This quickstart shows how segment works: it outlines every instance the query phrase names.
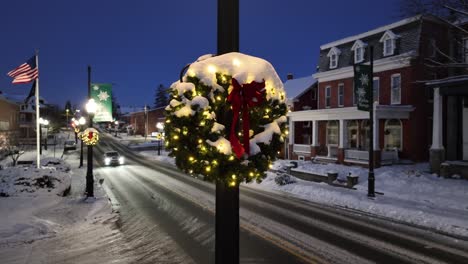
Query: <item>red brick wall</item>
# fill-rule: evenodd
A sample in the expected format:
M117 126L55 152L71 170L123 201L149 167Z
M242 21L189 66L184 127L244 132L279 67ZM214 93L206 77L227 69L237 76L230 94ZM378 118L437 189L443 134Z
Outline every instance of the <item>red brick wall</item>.
M317 109L317 104L316 87L313 87L306 92L298 98L298 101L294 103L294 107L295 111L299 111L304 110L304 107L310 107L310 109Z

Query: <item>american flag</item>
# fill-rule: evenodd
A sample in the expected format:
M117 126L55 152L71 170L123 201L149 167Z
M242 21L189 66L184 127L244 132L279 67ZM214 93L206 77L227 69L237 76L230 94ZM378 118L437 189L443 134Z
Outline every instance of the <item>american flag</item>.
M17 84L28 83L38 78L38 70L36 64L35 56L33 56L26 62L22 64L16 68L8 72L8 76L14 78L12 82L13 84Z

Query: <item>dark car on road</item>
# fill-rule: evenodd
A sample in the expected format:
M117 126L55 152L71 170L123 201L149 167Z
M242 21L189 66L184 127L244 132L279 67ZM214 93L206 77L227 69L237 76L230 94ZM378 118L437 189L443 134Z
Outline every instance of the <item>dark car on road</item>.
M72 140L66 140L64 143L64 149L65 151L70 150L76 150L76 142Z

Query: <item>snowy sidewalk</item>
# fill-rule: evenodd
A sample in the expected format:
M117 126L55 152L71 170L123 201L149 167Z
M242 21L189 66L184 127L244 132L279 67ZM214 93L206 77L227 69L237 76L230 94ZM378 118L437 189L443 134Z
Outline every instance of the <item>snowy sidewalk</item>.
M79 162L79 146L76 150L64 155L63 160L64 165L72 170L55 170L59 177L71 179L71 191L69 196L65 197L58 196L55 191L50 192L41 190L32 192L23 192L15 193L8 197L0 197L0 258L2 263L127 263L132 262L133 258L126 246L125 240L117 227L118 215L112 212L111 206L102 188L97 184L95 188L95 198L88 198L84 197L86 166L86 160L83 168L78 168ZM35 160L35 151L24 153L20 160ZM43 151L42 157L44 161L53 158L53 150L49 147L48 151ZM10 167L0 171L0 178L4 178ZM61 149L56 149L56 157L60 158L63 152L63 145ZM34 167L27 169L34 171ZM3 164L9 163L4 160Z

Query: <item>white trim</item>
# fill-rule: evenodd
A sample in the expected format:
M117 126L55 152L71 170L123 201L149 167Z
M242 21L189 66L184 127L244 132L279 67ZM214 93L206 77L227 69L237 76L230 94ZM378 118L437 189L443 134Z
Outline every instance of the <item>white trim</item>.
M406 53L395 56L385 58L374 61L373 69L375 74L376 73L406 67L411 65L411 60L414 56L416 52L412 51ZM319 83L322 82L330 81L347 78L350 78L354 76L353 66L348 66L337 69L323 72L316 73L312 75ZM363 64L367 65L370 63L365 63Z
M351 49L354 53L354 63L359 63L363 61L364 61L365 53L365 48L367 45L367 44L360 40L356 40ZM358 58L357 54L358 55L357 51L360 50L360 55L362 55Z
M287 116L289 117L290 122L309 121L317 121L338 120L342 119L347 120L352 120L356 119L360 120L365 119L369 119L369 112L357 110L357 107L345 107L341 108L337 108L314 110L297 111L293 112L289 112ZM375 114L376 118L381 119L409 119L410 114L415 108L410 105L399 105L395 106L387 105L375 105ZM290 136L293 133L289 132Z
M396 73L391 75L391 85L390 89L391 101L390 103L393 105L397 104L401 104L402 90L402 80L401 75L400 73ZM399 99L398 101L394 100L393 95L393 87L394 77L396 77L398 76L400 81L399 82Z
M393 40L399 38L400 36L394 33L390 30L387 30L382 36L379 41L379 42L383 43L387 38L388 40L388 38Z
M383 43L383 56L389 56L394 55L396 47L396 45L395 40L401 36L394 34L391 30L387 30L383 35L379 41L379 42ZM387 53L387 43L391 44L390 49ZM387 40L390 40L388 43Z
M334 69L338 67L339 61L339 56L341 53L341 52L338 48L334 47L332 47L329 52L328 51L327 57L329 57L329 67L330 69ZM332 59L335 58L335 60Z
M394 23L383 26L367 32L345 38L325 44L320 46L320 49L323 50L336 46L354 41L358 39L362 39L372 35L405 25L418 20L422 17L421 15L417 15L417 16L412 17L401 20Z

